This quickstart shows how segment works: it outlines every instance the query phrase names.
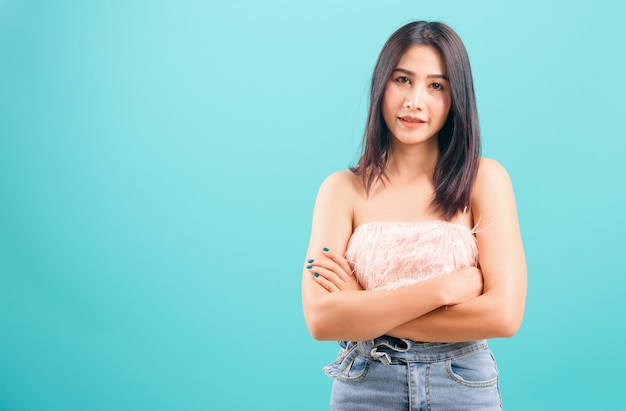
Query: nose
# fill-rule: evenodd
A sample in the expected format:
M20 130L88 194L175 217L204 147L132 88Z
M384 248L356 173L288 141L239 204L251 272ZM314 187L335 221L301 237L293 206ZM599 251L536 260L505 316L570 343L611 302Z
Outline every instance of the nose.
M405 102L405 106L410 109L421 109L425 99L424 91L422 84L414 87L407 93Z

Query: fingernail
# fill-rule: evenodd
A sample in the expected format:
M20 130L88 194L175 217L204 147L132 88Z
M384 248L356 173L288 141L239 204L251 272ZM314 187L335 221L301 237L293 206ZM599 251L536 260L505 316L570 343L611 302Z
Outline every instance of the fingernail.
M323 250L324 251L326 252L329 251L329 248L324 247Z
M314 259L310 259L306 262L311 263L315 262L314 261Z
M306 269L312 269L312 265L308 265L307 264Z
M318 273L314 273L314 277L316 278L320 276L319 275Z

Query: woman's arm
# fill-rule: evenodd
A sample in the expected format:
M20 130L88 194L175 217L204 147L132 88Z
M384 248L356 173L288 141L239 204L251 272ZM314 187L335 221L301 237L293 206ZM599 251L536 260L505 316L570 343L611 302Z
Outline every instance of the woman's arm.
M449 342L498 337L509 337L516 333L522 322L525 303L527 283L526 265L513 191L508 175L502 166L493 160L482 159L472 196L472 213L480 222L476 234L478 242L479 260L484 282L484 290L482 295L464 303L444 309L438 309L385 332L389 335L421 341L432 341Z
M388 291L364 291L352 286L341 292L331 292L330 284L341 284L338 279L330 276L352 276L338 265L332 270L324 269L323 264L318 266L319 276L315 277L306 267L303 272L302 289L303 309L307 325L313 337L319 340L363 340L375 338L394 328L443 305L459 303L479 295L482 289L482 278L476 268L470 268L408 286ZM323 253L323 248L329 248L337 255L344 255L352 230L352 207L356 197L355 178L349 171L334 173L323 183L319 191L313 215L313 222L307 260L325 260L327 265L329 256ZM347 283L353 285L357 282L352 280Z

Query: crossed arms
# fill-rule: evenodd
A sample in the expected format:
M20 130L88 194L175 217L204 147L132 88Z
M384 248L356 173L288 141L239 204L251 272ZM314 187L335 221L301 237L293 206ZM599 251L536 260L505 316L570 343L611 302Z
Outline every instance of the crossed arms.
M418 341L449 342L512 336L521 325L526 297L526 266L512 187L506 171L495 161L482 159L472 196L471 209L474 216L479 216L486 229L476 232L480 268L468 267L408 286L386 291L363 290L352 273L351 268L343 256L352 231L352 202L347 172L334 173L321 185L315 207L311 235L302 281L302 301L306 323L313 337L319 340L368 340L384 334Z

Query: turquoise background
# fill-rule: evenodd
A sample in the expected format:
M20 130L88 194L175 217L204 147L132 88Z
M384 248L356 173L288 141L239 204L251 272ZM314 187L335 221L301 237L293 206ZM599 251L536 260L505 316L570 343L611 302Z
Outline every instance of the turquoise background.
M161 1L0 1L0 410L326 410L331 382L320 369L336 357L336 343L314 341L305 329L300 302L300 278L316 190L327 174L355 163L363 128L368 85L377 54L388 36L399 26L415 19L442 20L454 27L465 41L473 66L486 156L498 159L508 169L515 186L529 269L529 293L524 325L513 339L491 341L501 372L501 388L507 410L613 410L625 407L624 296L626 133L622 124L626 91L625 11L618 1L583 1L575 5L554 1L417 1L398 3L375 1Z

